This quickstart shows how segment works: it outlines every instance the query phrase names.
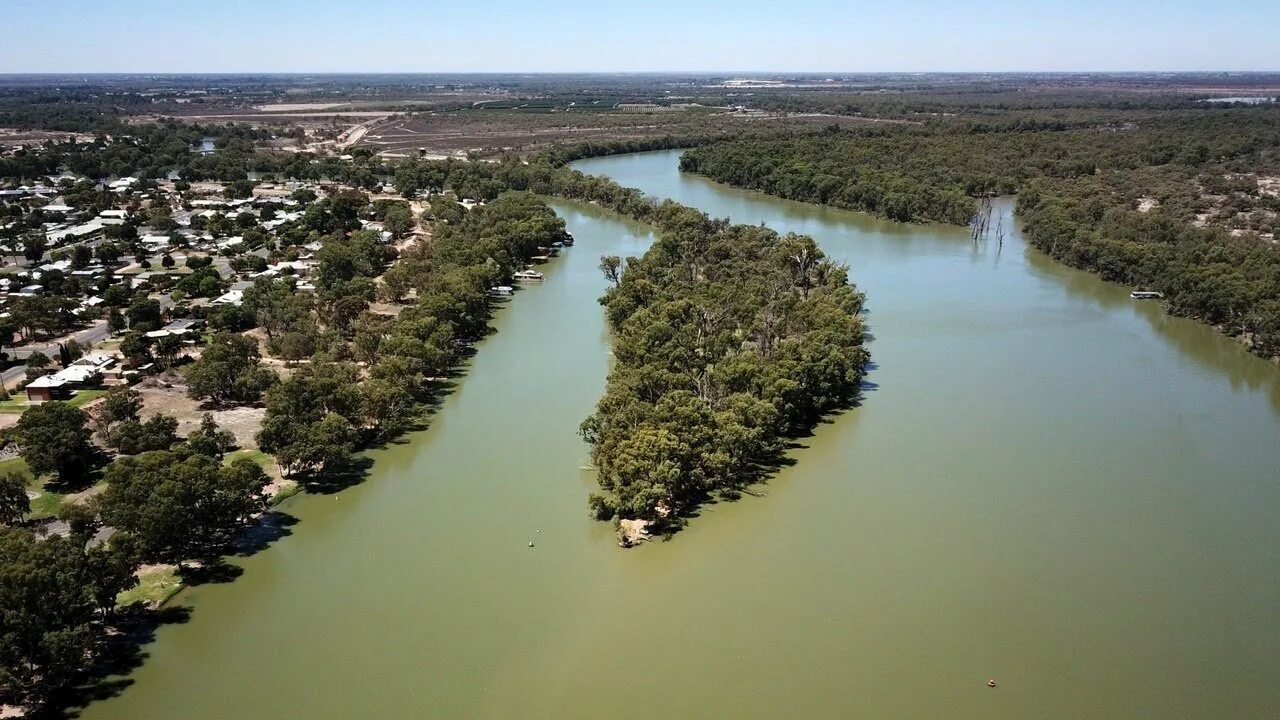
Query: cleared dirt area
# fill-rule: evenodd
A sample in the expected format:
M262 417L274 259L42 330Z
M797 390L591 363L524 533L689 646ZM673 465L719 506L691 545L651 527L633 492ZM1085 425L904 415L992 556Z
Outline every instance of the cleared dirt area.
M38 130L24 130L9 128L0 128L0 147L37 146L47 141L64 142L74 139L78 142L90 142L94 139L92 135L80 133Z
M462 156L468 153L486 154L508 150L531 151L552 145L597 140L626 140L682 134L694 135L733 132L755 132L786 127L838 124L867 124L862 118L809 115L786 116L762 113L743 113L713 108L680 109L663 108L659 111L581 112L577 111L531 112L483 109L398 116L371 125L358 143L388 157L405 157L423 155L430 157Z
M197 401L188 397L186 384L180 373L169 371L142 381L134 388L141 394L143 401L142 415L144 419L158 413L172 415L179 420L179 435L184 436L197 428L205 411ZM247 407L237 407L226 409L210 410L217 424L234 435L238 446L243 449L257 449L254 436L261 427L265 412L265 408Z
M255 106L255 109L262 112L289 112L312 111L322 111L345 106L348 104L339 102L340 103L284 103L261 105Z

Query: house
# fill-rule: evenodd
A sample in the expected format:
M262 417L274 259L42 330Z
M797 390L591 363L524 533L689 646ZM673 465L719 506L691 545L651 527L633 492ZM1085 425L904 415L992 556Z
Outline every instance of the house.
M84 356L58 372L37 378L26 386L28 401L35 404L56 400L64 400L70 397L73 389L80 387L99 384L104 374L116 364L116 357L95 353Z
M77 364L73 364L55 373L53 377L62 381L72 387L98 384L101 378L102 369L93 364Z
M32 404L37 404L57 400L64 400L70 397L70 389L65 380L60 379L53 375L47 375L35 379L26 386L28 402Z
M115 365L117 358L113 356L100 353L88 353L72 363L73 366L83 366L95 368L100 371L105 371Z
M229 305L240 306L243 302L243 291L237 290L232 290L214 299L212 302L213 305Z
M148 338L157 338L171 336L175 336L184 337L190 334L198 333L204 326L204 320L193 318L183 318L175 320L158 330L145 333Z
M138 240L149 252L156 252L162 249L169 247L171 243L170 236L154 234L152 235L145 235Z
M102 231L110 222L102 218L95 218L85 223L46 233L46 237L51 244L56 246L67 240L89 237Z

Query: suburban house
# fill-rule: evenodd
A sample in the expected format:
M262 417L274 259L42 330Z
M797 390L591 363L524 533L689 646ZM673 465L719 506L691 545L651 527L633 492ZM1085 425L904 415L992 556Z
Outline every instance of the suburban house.
M37 378L26 386L28 401L34 404L56 400L64 400L69 398L75 389L100 384L105 376L120 378L116 357L99 353L91 353L80 358L67 367L54 373Z
M29 403L36 404L57 400L64 400L70 398L70 389L66 381L58 378L54 375L47 375L35 379L26 386L26 392Z

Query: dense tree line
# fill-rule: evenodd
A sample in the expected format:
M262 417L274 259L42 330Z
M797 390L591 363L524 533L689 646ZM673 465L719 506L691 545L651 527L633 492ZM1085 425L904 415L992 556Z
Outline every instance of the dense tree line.
M1251 234L1237 236L1222 227L1200 227L1186 220L1176 192L1157 197L1167 205L1145 213L1136 210L1140 195L1148 191L1129 173L1105 173L1068 180L1042 179L1029 184L1019 196L1018 211L1025 221L1025 233L1029 242L1063 263L1098 273L1105 279L1162 292L1170 312L1200 320L1245 341L1254 352L1266 357L1280 357L1280 248ZM1194 199L1183 199L1194 208Z
M412 420L416 404L429 398L436 378L447 375L467 353L467 347L487 333L491 308L490 287L506 282L543 248L565 237L564 224L545 203L526 193L507 193L448 222L437 221L432 242L415 245L383 277L382 293L390 301L401 301L412 291L409 304L394 317L369 311L366 303L349 313L330 314L327 323L335 341L318 349L307 365L266 393L266 417L258 440L262 449L274 455L284 474L319 479L349 472L354 451L402 432ZM353 281L374 275L378 264L366 254L375 252L377 245L353 245L343 241L330 269L323 249L317 287L322 303L330 291L349 298ZM286 308L294 326L306 311L289 291L280 293L276 306ZM266 303L256 295L249 298L263 314ZM262 323L268 328L275 323L270 310Z
M601 267L616 284L602 300L615 336L615 364L596 412L583 423L582 434L591 444L603 492L590 496L596 516L675 521L715 494L730 495L762 476L781 450L783 439L806 431L822 416L855 400L868 359L860 314L863 298L849 282L845 268L825 257L811 238L712 219L695 210L667 202L652 217L660 229L660 238L642 258L630 258L619 278L620 260L606 257Z
M1158 165L1194 170L1217 163L1273 166L1280 143L1280 111L1269 109L1206 110L1154 117L1136 124L1102 125L1066 130L999 131L968 125L837 130L789 138L749 138L692 149L682 156L681 170L707 175L715 180L788 198L869 212L902 221L933 221L964 225L975 213L974 197L1015 192L1035 178L1069 179L1089 176L1101 171L1129 171Z
M1280 197L1260 184L1259 177L1280 175L1280 109L1267 107L1187 110L1149 115L1136 123L1098 125L1058 131L1009 129L970 122L927 128L825 133L806 137L738 140L692 149L682 157L682 168L720 180L786 197L878 213L897 220L933 220L964 225L975 215L975 197L1017 192L1028 241L1062 262L1099 273L1106 279L1163 292L1170 312L1199 319L1245 341L1255 352L1268 357L1280 356L1280 250L1273 241L1280 229Z

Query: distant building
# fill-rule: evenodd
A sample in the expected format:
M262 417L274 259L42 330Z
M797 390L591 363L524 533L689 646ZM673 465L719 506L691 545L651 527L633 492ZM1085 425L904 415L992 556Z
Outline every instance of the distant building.
M232 290L214 299L212 302L213 305L227 305L240 306L243 302L243 291L237 290Z

